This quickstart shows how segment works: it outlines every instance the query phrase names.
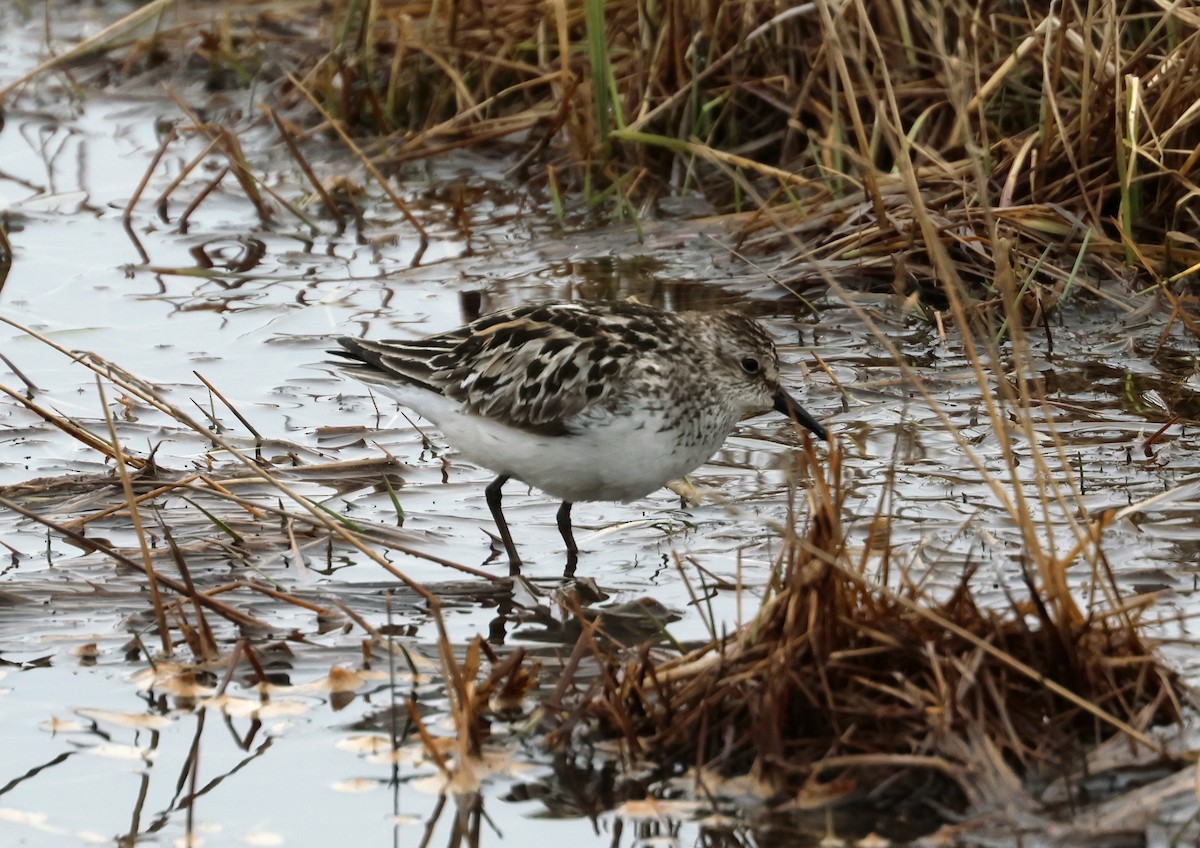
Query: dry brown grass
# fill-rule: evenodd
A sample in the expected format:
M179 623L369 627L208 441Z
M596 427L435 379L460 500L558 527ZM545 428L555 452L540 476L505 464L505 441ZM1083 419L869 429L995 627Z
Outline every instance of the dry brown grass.
M759 0L732 3L534 0L427 3L408 0L335 0L284 5L268 2L200 10L192 4L154 3L0 93L16 98L30 81L103 52L120 60L106 73L204 74L215 97L205 108L243 108L245 97L222 98L222 90L248 88L288 140L334 127L357 134L372 164L387 173L402 162L462 149L509 156L530 188L557 202L565 189L582 189L589 203L642 212L663 195L700 190L724 212L740 212L744 247L783 253L776 275L792 283L832 274L840 280L919 293L935 308L945 305L938 282L949 269L986 304L1000 275L1017 279L1024 316L1042 316L1073 291L1105 289L1109 280L1134 281L1161 294L1174 319L1198 333L1194 292L1184 286L1200 259L1196 238L1200 131L1200 16L1185 5L1138 0L1117 4L916 3L820 0L790 8ZM133 37L152 23L152 37Z
M332 0L284 5L266 1L215 9L160 2L130 15L126 32L119 26L38 68L32 79L105 51L120 61L106 72L162 74L161 68L203 73L212 91L251 86L260 109L282 116L284 139L336 127L358 134L371 161L386 172L401 162L466 148L513 157L528 186L548 198L575 187L592 203L644 211L665 194L701 192L724 212L741 212L745 246L788 252L778 272L786 279L815 279L826 271L844 279L922 290L937 307L942 252L958 276L986 298L996 276L1010 268L1026 290L1025 315L1043 314L1072 289L1101 288L1111 278L1158 286L1174 316L1196 331L1194 294L1179 286L1200 263L1196 183L1200 138L1200 16L1186 6L1143 0L1111 4L1015 4L1001 1L898 4L885 0L819 1L788 8L761 0L735 2L480 0L439 4L401 0ZM155 22L154 36L131 41L130 32ZM18 97L28 77L0 94Z
M870 789L882 797L953 786L961 803L985 805L989 789L1019 792L1021 777L1074 760L1098 740L1115 736L1157 752L1149 727L1182 714L1180 686L1142 637L1143 599L1122 600L1102 552L1107 516L1089 516L1071 480L1055 481L1044 456L1064 447L1034 424L1033 413L1045 400L1024 336L1080 291L1131 311L1152 293L1174 323L1200 335L1193 274L1199 263L1196 173L1200 160L1200 15L1186 5L1154 2L1040 4L821 0L785 11L775 2L612 2L590 6L551 0L421 3L404 0L331 0L327 4L256 4L195 15L195 5L179 4L153 36L122 47L120 72L202 71L214 92L251 86L288 143L321 133L358 146L382 185L400 163L462 149L509 157L531 191L548 200L578 188L590 203L642 211L667 194L700 191L737 227L742 251L776 260L772 272L785 284L817 282L839 292L874 286L913 298L931 319L956 324L993 431L1023 439L1024 456L1001 438L1008 476L982 476L1023 536L1026 595L1002 610L981 607L968 580L946 598L924 594L916 580L880 585L870 577L880 551L847 551L841 526L840 452L832 447L827 473L813 475L808 524L787 538L778 581L755 620L732 636L666 662L645 652L631 659L592 647L606 674L574 694L565 681L553 702L572 710L552 739L565 745L581 727L622 737L630 755L753 773L800 802ZM1102 604L1082 609L1064 575L1086 567ZM1060 505L1074 532L1075 547L1056 551L1044 538ZM244 160L235 138L223 136L219 148L236 171ZM1031 462L1040 490L1032 496L1017 470L1018 460ZM479 700L458 687L464 717Z
M894 810L972 808L975 813L1007 806L1034 811L1032 776L1045 780L1074 773L1101 740L1121 737L1131 751L1171 760L1151 726L1181 720L1188 697L1176 676L1162 665L1143 633L1142 617L1153 601L1145 598L1080 610L1072 596L1040 584L1032 568L1026 574L1028 594L1013 592L1010 609L984 608L975 600L972 572L952 591L939 595L915 574L902 573L892 586L879 578L878 551L846 549L840 450L833 446L824 472L814 472L805 529L786 536L777 574L757 615L734 634L668 659L646 650L629 657L582 639L603 671L560 682L550 744L569 747L595 735L617 737L629 762L652 762L664 769L694 766L700 784L718 792L719 776L750 775L775 798L806 809L853 798ZM1059 567L1082 567L1095 552L1066 552ZM815 469L817 456L810 446L806 462ZM1098 539L1105 518L1094 526Z

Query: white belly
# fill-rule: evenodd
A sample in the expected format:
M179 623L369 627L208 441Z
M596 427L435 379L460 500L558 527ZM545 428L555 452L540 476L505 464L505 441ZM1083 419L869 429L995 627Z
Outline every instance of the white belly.
M660 430L663 421L656 416L634 417L608 417L581 432L564 435L541 435L462 412L460 404L423 391L417 397L410 391L393 393L396 398L433 422L461 455L478 465L522 481L564 501L626 501L640 498L687 474L710 457L722 445L728 428L714 432L711 437L688 445Z
M600 500L626 501L642 497L683 476L705 461L719 447L697 446L685 449L647 428L632 431L622 428L564 436L539 436L510 428L499 429L489 421L487 427L472 428L470 420L461 420L445 430L448 439L467 459L499 473L508 474L557 498L571 502Z

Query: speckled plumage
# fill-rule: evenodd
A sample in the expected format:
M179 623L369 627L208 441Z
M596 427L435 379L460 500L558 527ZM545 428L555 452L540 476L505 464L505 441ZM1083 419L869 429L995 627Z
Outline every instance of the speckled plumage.
M776 408L825 439L825 431L779 385L778 357L770 337L757 322L735 311L671 313L636 303L553 302L519 307L487 315L460 329L414 341L374 341L340 338L346 371L433 421L464 456L500 475L488 489L488 499L512 564L520 564L500 509L500 486L512 476L563 500L559 521L572 566L576 550L570 531L570 504L579 500L634 500L693 470L716 451L739 419Z

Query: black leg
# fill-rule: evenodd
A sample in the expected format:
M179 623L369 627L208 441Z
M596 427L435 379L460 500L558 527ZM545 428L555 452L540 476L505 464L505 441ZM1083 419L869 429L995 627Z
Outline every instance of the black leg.
M508 526L501 509L502 491L503 485L510 479L508 475L500 475L485 490L486 500L501 537L502 542L509 558L510 567L516 568L522 564L514 544Z
M566 546L567 559L565 576L572 576L578 559L578 549L573 536L571 517L572 502L563 501L557 515L557 524Z

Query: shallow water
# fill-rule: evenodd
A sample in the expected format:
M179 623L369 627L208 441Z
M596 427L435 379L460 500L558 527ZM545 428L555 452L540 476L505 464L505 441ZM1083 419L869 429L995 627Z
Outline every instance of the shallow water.
M1019 532L975 466L1003 475L1002 439L1021 457L1019 485L1048 545L1068 550L1079 502L1091 515L1169 494L1108 530L1105 550L1123 588L1162 592L1163 633L1185 640L1166 650L1196 679L1189 627L1200 564L1200 508L1194 424L1174 423L1146 449L1146 441L1173 413L1195 420L1200 386L1194 343L1177 326L1164 335L1159 311L1140 314L1082 297L1065 305L1051 348L1037 333L1030 340L1054 404L1032 412L1040 433L1056 432L1065 450L1042 444L1052 481L1080 488L1080 500L1038 503L1031 443L1016 432L994 433L963 349L886 296L818 296L819 321L783 288L731 256L718 229L666 218L634 227L561 226L507 180L502 162L464 157L406 170L399 189L430 233L424 251L412 228L336 145L314 153L316 167L367 184L362 232L340 232L325 219L316 233L284 213L266 227L232 179L221 183L179 232L178 217L222 163L216 158L179 186L160 218L155 200L206 142L192 135L172 144L125 228L121 215L161 142L162 118L178 110L144 79L79 103L54 76L9 103L0 135L0 200L17 257L0 291L0 313L69 349L94 351L160 388L168 400L200 419L210 410L225 437L252 452L253 435L194 374L209 380L266 440L262 453L278 466L392 458L404 523L386 559L442 597L450 643L464 646L477 632L552 659L570 653L574 638L553 598L564 589L554 502L510 483L504 499L529 582L513 589L397 551L401 545L501 577L508 569L491 555L483 488L491 474L456 461L432 435L433 449L392 404L378 403L324 362L331 335L410 336L446 330L493 308L546 298L638 298L674 309L742 303L762 316L781 343L787 381L807 408L837 432L847 450L848 524L855 544L880 533L872 518L886 514L891 558L950 588L974 564L982 597L999 602L1020 577ZM378 627L390 625L429 676L391 684L385 656L363 663L364 632L343 617L322 628L314 613L249 592L236 593L236 607L259 618L279 641L268 656L271 679L288 683L254 719L251 677L239 670L227 693L240 701L206 701L223 670L197 695L170 695L165 674L150 694L139 686L153 642L143 577L10 512L0 511L0 749L0 843L32 845L175 844L190 827L210 844L356 844L453 839L459 813L438 807L431 763L393 765L362 740L387 735L411 688L438 701L436 629L424 601L351 547L284 532L232 546L189 501L163 499L164 523L196 544L190 563L195 579L211 584L256 575L335 613L339 602ZM665 490L633 504L583 504L575 510L583 576L598 584L603 609L652 599L667 611L671 636L685 643L746 618L769 575L776 544L768 528L785 520L794 435L784 421L766 416L746 423L691 481L705 496L696 507ZM605 776L530 755L503 765L485 784L480 842L573 839L589 844L772 844L782 823L748 818L728 827L682 808L662 817L629 805L587 816ZM0 487L48 477L72 490L38 488L26 501L64 521L122 497L96 482L112 465L7 397L0 399ZM0 351L37 386L34 401L104 437L106 425L95 379L84 367L18 330L2 326ZM226 481L245 475L226 453L162 413L105 388L123 444L178 474L200 469ZM356 483L297 471L295 487L352 520L396 527L396 507L373 471ZM41 20L0 10L0 85L36 63ZM259 128L240 136L256 168L286 198L307 190L273 136ZM961 440L901 371L865 319L895 342ZM111 519L89 531L136 555L137 537L125 520ZM333 665L362 671L352 696L334 692L327 678ZM500 744L527 732L519 721L492 726ZM680 572L698 586L705 568L705 603L696 605ZM0 382L22 394L19 375L0 364ZM101 21L61 21L60 39ZM255 527L226 504L222 520ZM429 715L434 731L451 734L443 715ZM218 637L232 642L237 630L220 624Z

